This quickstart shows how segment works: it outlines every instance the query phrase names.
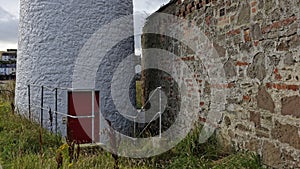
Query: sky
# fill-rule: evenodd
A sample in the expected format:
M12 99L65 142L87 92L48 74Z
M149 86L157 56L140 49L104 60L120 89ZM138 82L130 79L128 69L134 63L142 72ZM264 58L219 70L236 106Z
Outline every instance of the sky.
M18 34L18 29L19 7L19 1L21 0L0 0L0 51L4 51L7 49L13 48L17 48ZM143 16L147 16L156 11L159 7L168 2L170 1L168 0L133 0L134 2L134 9L135 13L141 13L146 14ZM135 31L139 33L141 32L141 29L144 22L144 18L139 15L137 16L139 17L135 17ZM138 55L140 52L139 47L140 49L140 41L139 43L140 38L138 36L135 41L136 45L136 50Z
M8 48L17 48L18 30L19 7L19 0L0 0L0 50L5 50Z

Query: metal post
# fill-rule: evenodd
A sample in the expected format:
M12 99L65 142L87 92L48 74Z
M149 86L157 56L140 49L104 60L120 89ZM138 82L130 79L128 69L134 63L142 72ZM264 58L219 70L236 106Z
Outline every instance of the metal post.
M161 87L159 87L159 91L160 89L159 94L159 119L160 117L159 124L159 138L161 138L162 132L162 114L161 110L162 112L161 108L161 104L162 100L161 95Z
M29 119L31 119L31 102L30 89L30 85L28 85L28 107Z
M57 106L58 108L57 104L58 102L57 101L58 91L57 93L57 88L55 88L55 132L57 135L57 131L58 127L57 128L58 123L58 119L57 115L58 117L57 110L58 112Z
M95 138L94 133L94 126L95 120L94 122L95 118L94 106L95 104L95 92L96 91L92 90L92 141L94 144L95 140L94 136Z
M44 88L45 87L41 86L41 112L40 116L41 120L41 127L43 127L43 100Z
M49 108L49 118L50 122L51 132L52 134L53 128L53 114L50 107Z
M136 138L136 117L134 117L134 125L133 123L134 127L134 138Z
M99 124L100 122L99 127L99 133L97 133L99 136L99 143L101 143L101 135L102 129L101 131L102 120L101 115L102 117L101 110L101 94L99 90L99 98L98 102L99 106L99 113L98 111L99 115Z

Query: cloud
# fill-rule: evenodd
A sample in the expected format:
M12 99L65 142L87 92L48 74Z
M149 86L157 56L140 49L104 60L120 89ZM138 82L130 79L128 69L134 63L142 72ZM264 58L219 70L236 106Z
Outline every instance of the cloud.
M159 9L160 7L169 2L169 0L134 0L134 18L135 34L138 35L142 34L142 29L144 25L146 18L151 14ZM140 36L136 36L135 39L135 48L136 54L140 54L141 52L141 38Z
M154 12L160 8L163 4L167 4L170 0L145 0L147 1L143 0L134 0L134 3L135 11L145 12L149 14Z
M20 1L21 0L3 0L5 1L4 3L0 3L0 6L7 11L10 11L8 12L16 17L19 17Z
M5 42L5 43L0 42L0 51L6 51L8 49L17 49L17 43L9 43Z
M16 43L18 39L18 19L13 15L8 12L1 7L0 8L0 41L3 43Z
M19 1L17 0L10 0L6 5L2 4L0 7L0 49L5 44L17 44L18 38L18 13ZM143 28L145 18L157 10L164 4L168 3L170 1L168 0L134 0L134 11L137 12L141 13L144 15L139 15L135 20L135 33L140 34L142 33L142 26ZM141 48L140 39L140 37L137 37L135 41L136 47L137 48ZM1 8L5 6L5 9ZM5 10L9 10L11 12L9 12Z

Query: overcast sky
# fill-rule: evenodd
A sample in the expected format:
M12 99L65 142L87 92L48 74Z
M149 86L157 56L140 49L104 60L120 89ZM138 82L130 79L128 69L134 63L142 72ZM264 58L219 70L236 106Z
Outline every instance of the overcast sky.
M0 0L0 50L5 50L8 48L16 48L17 46L18 23L19 11L19 0Z
M9 48L17 48L18 27L19 9L19 1L21 0L0 0L0 50L5 50ZM134 11L136 12L147 13L148 15L154 12L161 6L166 3L170 0L134 0ZM143 18L139 17L134 19L138 22L135 25L136 32L140 32L141 26L144 22ZM139 48L141 44L138 44L139 39L138 38L136 42L137 44L137 48Z

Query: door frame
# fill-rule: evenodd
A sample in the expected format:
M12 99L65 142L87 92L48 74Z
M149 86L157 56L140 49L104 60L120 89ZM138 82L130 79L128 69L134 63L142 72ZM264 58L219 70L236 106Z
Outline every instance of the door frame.
M101 127L101 122L102 124L101 117L101 103L100 90L88 89L70 89L68 90L67 91L66 101L67 109L67 114L68 118L72 118L68 116L70 116L69 105L69 93L87 92L91 92L92 96L92 114L90 115L85 115L88 116L95 116L93 117L89 117L92 121L92 133L91 143L100 143L101 137L100 139ZM96 93L98 93L98 97L99 120L99 134L97 131L97 133L99 136L99 140L95 140L95 119L96 115L94 115L98 112L95 112L95 98L97 95ZM67 126L66 128L67 132L67 136L69 132L69 120L67 120ZM97 98L96 99L97 101Z

